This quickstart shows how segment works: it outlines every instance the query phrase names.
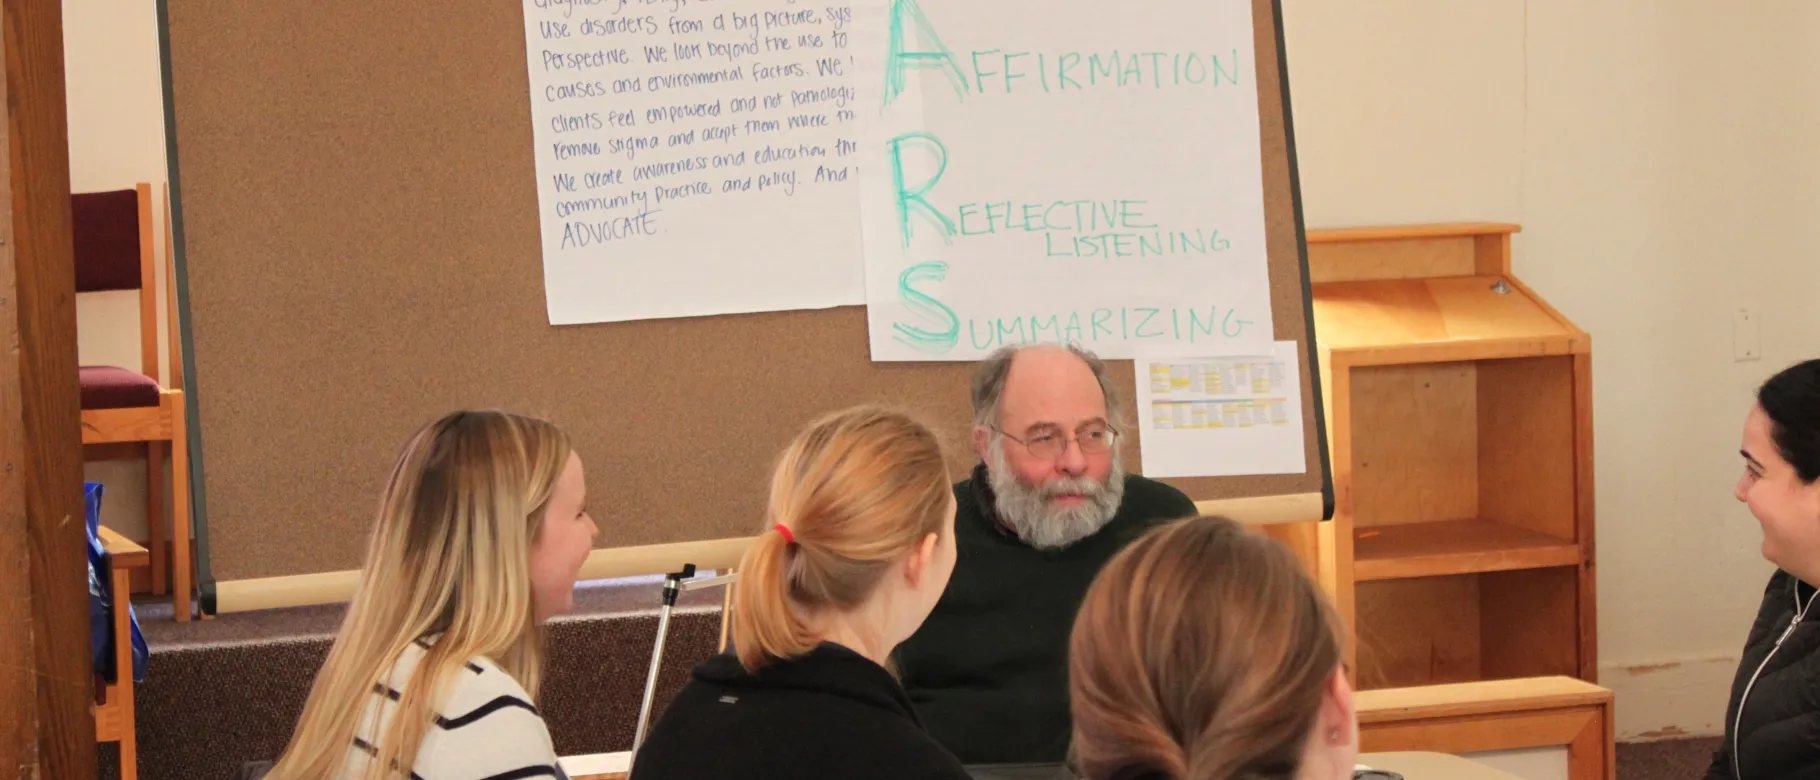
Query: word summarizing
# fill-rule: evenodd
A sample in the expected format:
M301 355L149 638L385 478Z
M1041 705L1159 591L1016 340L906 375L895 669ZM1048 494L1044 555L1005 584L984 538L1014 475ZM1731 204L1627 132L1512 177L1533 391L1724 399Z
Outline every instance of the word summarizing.
M853 77L851 10L845 2L810 5L789 0L525 0L526 38L547 288L552 322L560 324L858 303L861 294L855 230L841 237L823 229L831 217L858 222L853 192L858 108ZM795 244L783 267L750 262L751 247Z

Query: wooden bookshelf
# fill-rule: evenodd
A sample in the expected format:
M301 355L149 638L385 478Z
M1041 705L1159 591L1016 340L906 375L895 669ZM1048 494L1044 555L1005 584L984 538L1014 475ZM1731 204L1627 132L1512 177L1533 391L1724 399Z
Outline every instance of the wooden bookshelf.
M1590 337L1510 274L1512 224L1467 223L1313 231L1307 236L1315 327L1336 492L1335 520L1315 534L1318 550L1311 552L1355 639L1349 652L1362 689L1561 675L1596 683L1596 617L1594 605Z
M1491 520L1473 519L1384 526L1358 532L1355 541L1354 571L1355 581L1400 579L1577 565L1581 556L1576 542Z
M1362 691L1355 698L1360 729L1361 763L1372 765L1371 754L1387 751L1430 751L1453 754L1516 750L1563 753L1566 780L1616 780L1612 691L1565 676L1523 679ZM1425 776L1450 777L1445 773Z

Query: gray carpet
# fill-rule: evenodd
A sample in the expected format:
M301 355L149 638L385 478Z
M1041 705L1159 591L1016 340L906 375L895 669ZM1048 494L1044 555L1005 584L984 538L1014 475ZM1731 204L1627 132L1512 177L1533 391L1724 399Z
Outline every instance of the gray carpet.
M1717 738L1697 738L1668 740L1644 743L1618 744L1617 749L1617 775L1620 780L1700 780L1704 775L1721 740Z
M137 696L140 777L149 780L208 780L232 777L245 762L274 759L284 746L341 617L341 607L317 607L222 616L214 621L175 624L149 604L139 614L153 655ZM660 583L593 584L578 591L576 614L551 622L547 634L548 663L540 703L559 753L563 756L630 749L658 621ZM686 680L690 668L713 654L720 637L720 596L712 590L683 596L671 622L655 705L656 715ZM115 780L119 777L116 745L98 745L102 780Z

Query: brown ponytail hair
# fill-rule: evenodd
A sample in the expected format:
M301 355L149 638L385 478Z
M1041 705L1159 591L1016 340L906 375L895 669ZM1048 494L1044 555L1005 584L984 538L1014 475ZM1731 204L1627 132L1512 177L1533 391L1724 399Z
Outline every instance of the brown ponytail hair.
M801 656L819 642L804 617L821 609L848 609L860 605L873 593L887 569L933 533L942 533L953 496L947 464L937 436L905 413L864 405L820 418L798 435L781 456L772 478L765 528L742 558L732 620L735 649L743 666L752 672L773 661ZM789 530L790 540L775 527L780 524Z
M1342 660L1338 623L1324 596L1287 549L1224 518L1200 517L1157 528L1119 553L1097 576L1078 613L1071 639L1070 677L1075 760L1085 780L1103 780L1131 771L1156 773L1174 780L1287 780L1294 777L1315 724L1327 684Z

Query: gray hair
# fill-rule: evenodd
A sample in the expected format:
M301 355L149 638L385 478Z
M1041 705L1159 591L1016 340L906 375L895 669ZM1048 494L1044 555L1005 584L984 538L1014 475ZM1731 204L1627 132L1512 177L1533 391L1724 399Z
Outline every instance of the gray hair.
M971 399L975 426L996 426L999 421L999 406L1012 362L1018 353L1031 347L1052 347L1057 345L1041 343L1028 343L1001 347L982 360L976 368L971 387ZM1091 351L1072 343L1062 346L1088 366L1102 391L1107 411L1107 422L1115 431L1120 429L1118 407L1120 399L1106 369L1106 363Z

